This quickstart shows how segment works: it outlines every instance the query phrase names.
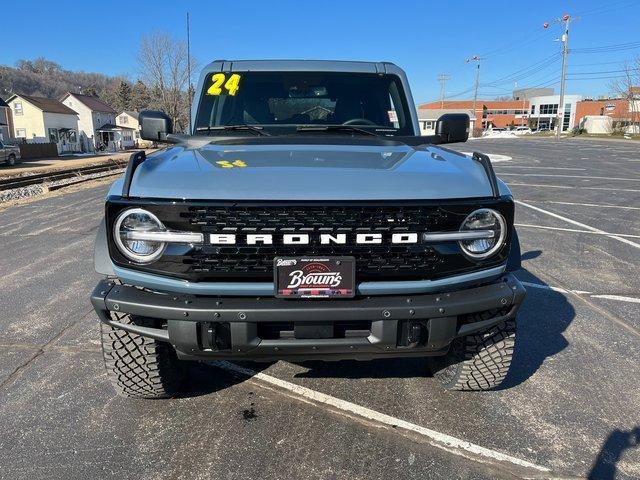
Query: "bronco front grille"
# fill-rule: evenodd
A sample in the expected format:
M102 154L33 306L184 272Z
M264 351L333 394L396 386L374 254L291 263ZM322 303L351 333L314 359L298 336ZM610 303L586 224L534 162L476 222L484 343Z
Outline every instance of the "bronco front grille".
M334 204L311 202L295 204L273 203L155 202L135 202L135 206L139 206L152 211L169 229L204 232L206 237L213 233L231 233L241 235L249 233L269 233L275 237L287 233L309 233L311 241L309 245L285 245L276 241L271 245L170 245L160 260L145 266L134 266L121 257L115 249L110 250L115 262L142 270L197 281L269 281L273 279L273 259L277 256L353 256L356 260L356 281L431 279L490 266L504 261L508 252L507 248L491 259L483 262L472 261L463 255L456 243L430 244L393 244L389 242L363 245L353 243L321 245L318 236L322 233L334 234L343 233L351 238L359 233L384 233L456 231L465 217L475 209L488 206L501 211L510 225L513 220L513 202L503 198L478 201L459 201L443 203L427 202L413 202L374 204L369 202ZM133 201L109 199L107 214L112 222L119 211L130 206Z

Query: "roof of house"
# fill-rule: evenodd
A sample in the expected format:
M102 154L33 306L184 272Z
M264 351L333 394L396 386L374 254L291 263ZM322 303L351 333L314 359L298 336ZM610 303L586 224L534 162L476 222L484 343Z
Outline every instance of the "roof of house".
M128 111L126 110L122 112L122 113L126 114L136 119L137 121L139 118L139 112L133 111Z
M61 101L65 100L68 96L72 95L76 98L88 108L93 111L104 113L110 113L114 114L117 113L113 108L96 97L92 96L68 92L63 97Z
M57 100L48 98L24 95L22 94L15 94L7 101L11 101L14 97L18 97L22 98L44 112L74 115L78 113Z
M109 124L105 124L100 127L96 129L96 131L101 132L110 132L124 130L136 130L133 128L124 126Z
M1 97L0 100L0 107L8 107L8 105Z

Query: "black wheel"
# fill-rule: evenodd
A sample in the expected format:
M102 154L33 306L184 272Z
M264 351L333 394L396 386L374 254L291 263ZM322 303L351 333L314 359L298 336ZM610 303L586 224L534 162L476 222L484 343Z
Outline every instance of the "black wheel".
M174 348L168 343L158 341L119 329L115 329L101 322L101 338L104 361L108 376L118 394L129 397L150 398L167 398L175 395L179 392L183 381L185 369L184 362L178 360ZM158 328L160 320L111 312L113 320L123 323L133 323L137 325Z
M451 390L470 391L478 391L489 390L499 386L505 378L512 362L516 332L516 319L511 319L500 323L486 330L454 340L447 355L442 357L429 357L430 367L435 377L439 379L444 388Z
M15 154L10 154L6 160L6 164L9 166L14 166L16 163L16 158Z

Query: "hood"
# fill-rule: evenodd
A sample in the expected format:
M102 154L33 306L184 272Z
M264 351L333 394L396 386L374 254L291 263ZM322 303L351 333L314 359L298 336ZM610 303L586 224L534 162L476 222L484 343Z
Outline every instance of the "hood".
M136 197L185 199L234 200L410 200L487 197L492 195L490 184L481 165L462 154L433 146L417 149L395 142L370 145L362 142L351 144L322 144L315 138L312 144L262 144L258 143L225 145L211 143L191 148L187 144L174 146L150 155L135 171L129 195Z

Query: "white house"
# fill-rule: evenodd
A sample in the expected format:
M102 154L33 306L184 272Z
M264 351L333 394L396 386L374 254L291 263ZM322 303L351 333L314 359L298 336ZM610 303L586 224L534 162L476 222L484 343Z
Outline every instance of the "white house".
M139 122L139 113L134 111L124 111L116 116L116 126L123 128L128 128L133 129L133 140L130 145L128 144L125 146L132 146L138 148L149 148L153 143L142 139L140 135L141 128Z
M9 139L13 137L13 131L11 117L11 112L8 104L0 98L0 141L9 141Z
M108 129L103 129L102 127L115 125L115 119L116 111L111 107L96 97L78 94L69 92L62 97L61 102L66 106L77 112L79 119L78 123L79 129L79 139L82 151L88 152L95 151L96 146L100 143L104 143L106 147L116 148L115 139L113 133Z
M470 118L469 132L473 132L475 125L476 119L471 109L418 109L417 112L421 135L435 135L435 130L436 122L442 115L450 113L462 113L467 114Z
M14 94L7 101L11 110L13 122L14 134L15 138L21 138L30 143L44 143L48 142L57 143L58 153L79 151L78 132L78 117L77 113L57 100L19 94Z

